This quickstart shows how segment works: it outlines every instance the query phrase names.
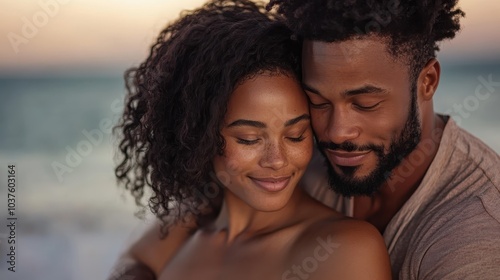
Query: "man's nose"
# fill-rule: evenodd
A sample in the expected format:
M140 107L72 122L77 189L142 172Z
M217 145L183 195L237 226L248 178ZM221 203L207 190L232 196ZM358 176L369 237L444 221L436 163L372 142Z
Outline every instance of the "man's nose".
M337 108L331 111L328 124L326 128L326 135L331 142L338 144L353 140L360 136L361 129L357 125L357 123L348 110L344 108Z

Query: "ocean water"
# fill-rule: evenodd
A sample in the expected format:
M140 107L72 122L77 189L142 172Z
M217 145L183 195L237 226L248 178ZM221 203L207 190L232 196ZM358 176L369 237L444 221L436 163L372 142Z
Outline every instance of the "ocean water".
M127 243L131 242L133 233L143 226L144 222L135 218L134 213L136 209L131 198L116 187L113 172L113 145L109 128L119 115L124 86L120 78L54 78L33 79L19 78L0 79L0 217L2 226L0 230L0 279L11 280L24 279L105 279L118 255ZM12 244L8 244L10 233L5 225L7 221L7 167L10 163L16 165L16 195L15 217L17 216L15 238L16 254L15 273L9 272L8 255ZM53 166L66 166L60 170Z
M54 280L103 279L111 273L111 267L126 243L131 242L144 226L144 222L134 217L135 206L130 196L116 187L113 172L113 157L114 145L109 129L119 116L124 90L122 79L118 77L78 78L67 78L55 77L34 79L17 77L0 79L0 225L0 279L11 280L23 279ZM500 153L500 65L476 65L471 66L443 68L440 85L435 97L435 110L452 115L462 126ZM8 249L7 215L7 200L6 177L8 164L15 164L17 169L16 205L15 214L18 219L16 225L16 273L8 271L7 255Z

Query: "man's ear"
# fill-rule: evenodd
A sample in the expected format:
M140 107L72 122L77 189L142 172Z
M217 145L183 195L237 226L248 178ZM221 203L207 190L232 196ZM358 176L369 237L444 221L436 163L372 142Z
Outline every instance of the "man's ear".
M440 64L436 58L431 58L427 63L420 73L417 82L418 93L422 100L427 101L432 99L435 92L439 84L440 74Z

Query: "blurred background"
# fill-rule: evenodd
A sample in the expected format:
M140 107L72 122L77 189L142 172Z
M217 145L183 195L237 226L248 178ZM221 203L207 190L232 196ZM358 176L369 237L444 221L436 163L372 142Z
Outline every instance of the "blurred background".
M122 76L124 70L139 63L146 57L150 45L165 24L175 19L181 10L195 8L206 1L200 0L170 1L146 0L138 1L56 0L22 1L0 0L0 280L32 279L63 279L68 280L105 279L120 252L141 230L146 222L133 217L137 209L131 197L116 187L113 171L113 152L115 146L110 136L110 128L119 116L125 91ZM462 21L463 31L452 41L443 43L438 57L443 65L440 87L435 97L436 110L453 116L459 124L481 139L496 151L500 152L500 19L496 14L500 9L500 2L493 0L461 0L460 5L468 16ZM7 255L7 164L15 164L17 169L16 208L16 273L8 272Z

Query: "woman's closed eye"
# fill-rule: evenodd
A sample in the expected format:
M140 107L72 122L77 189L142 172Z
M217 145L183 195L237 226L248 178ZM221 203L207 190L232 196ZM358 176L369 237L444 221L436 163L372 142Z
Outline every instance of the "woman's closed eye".
M261 139L257 138L252 139L246 138L235 138L237 139L237 143L245 145L253 145L258 143ZM304 134L304 133L296 137L287 137L285 138L289 140L292 142L301 142L306 138Z
M286 138L293 142L300 142L304 140L306 138L304 134L299 135L301 136L295 137L288 137Z
M256 144L258 143L260 139L256 138L251 139L249 138L238 138L240 137L236 138L237 139L237 143L245 145L251 145Z
M294 128L287 133L285 134L285 138L291 141L297 143L297 142L301 142L305 139L306 139L309 134L310 129L310 123L309 121L306 123L298 124L296 128Z

